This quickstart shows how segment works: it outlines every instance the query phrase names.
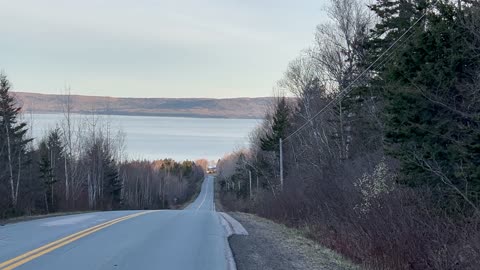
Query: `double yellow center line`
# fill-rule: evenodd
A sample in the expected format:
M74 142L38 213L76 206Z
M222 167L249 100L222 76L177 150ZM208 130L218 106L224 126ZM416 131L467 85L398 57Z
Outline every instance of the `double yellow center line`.
M30 251L11 259L4 262L0 263L0 270L10 270L18 267L28 262L59 248L75 241L86 236L120 222L152 212L150 211L146 211L129 215L112 220L89 228L62 238Z

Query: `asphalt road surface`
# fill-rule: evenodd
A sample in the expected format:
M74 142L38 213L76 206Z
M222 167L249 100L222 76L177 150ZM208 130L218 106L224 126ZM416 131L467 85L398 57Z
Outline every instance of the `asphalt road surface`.
M103 269L157 269L180 270L197 269L213 270L234 269L225 226L229 222L216 212L214 206L213 177L208 176L202 185L202 189L195 201L184 210L136 211L121 211L99 212L41 219L2 226L0 230L0 269L70 270Z

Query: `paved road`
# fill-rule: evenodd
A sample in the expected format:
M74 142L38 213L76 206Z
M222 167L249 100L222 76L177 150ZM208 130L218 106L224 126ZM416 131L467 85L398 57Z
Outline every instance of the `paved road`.
M119 211L91 213L60 217L55 217L7 225L0 228L0 269L70 270L103 269L180 269L184 270L193 269L217 270L230 269L229 260L231 256L224 227L225 220L214 210L213 191L213 179L210 175L204 181L201 192L194 202L184 210L138 211Z

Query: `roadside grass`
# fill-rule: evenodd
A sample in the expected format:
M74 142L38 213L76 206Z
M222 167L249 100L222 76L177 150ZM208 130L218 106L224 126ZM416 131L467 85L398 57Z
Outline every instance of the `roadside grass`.
M214 198L215 208L217 212L224 212L224 208L221 203L220 199L221 193L220 195L220 190L221 190L219 181L217 181L217 175L214 175Z
M320 269L327 269L358 270L363 269L343 256L332 250L321 245L317 242L309 238L306 231L299 229L291 228L284 225L262 217L252 214L240 212L234 212L230 214L240 221L250 220L250 222L256 229L267 237L278 240L278 245L281 245L283 250L290 250L294 251L304 258L305 262L300 262L310 266L321 267Z
M266 218L261 217L254 214L242 212L229 212L229 214L242 224L249 232L255 233L248 229L252 229L266 238L277 242L281 246L281 250L294 252L304 259L297 263L304 264L305 268L299 267L295 269L317 269L348 270L360 270L365 268L351 261L342 255L322 245L310 237L308 227L302 228L293 228ZM217 211L226 211L221 202L221 196L219 182L215 181L215 195L214 199ZM248 236L234 236L237 237L250 237ZM247 240L251 242L256 240Z

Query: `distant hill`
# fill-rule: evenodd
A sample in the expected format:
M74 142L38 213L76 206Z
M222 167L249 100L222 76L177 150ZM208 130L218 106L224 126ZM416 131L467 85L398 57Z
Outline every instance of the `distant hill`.
M268 105L272 99L271 97L249 98L228 98L222 99L200 98L125 98L90 96L72 95L70 98L74 113L89 113L93 111L99 114L126 115L161 116L207 117L226 118L262 118ZM14 92L18 100L24 111L32 111L35 113L55 113L62 112L63 105L66 97L62 95L56 95L21 92Z

